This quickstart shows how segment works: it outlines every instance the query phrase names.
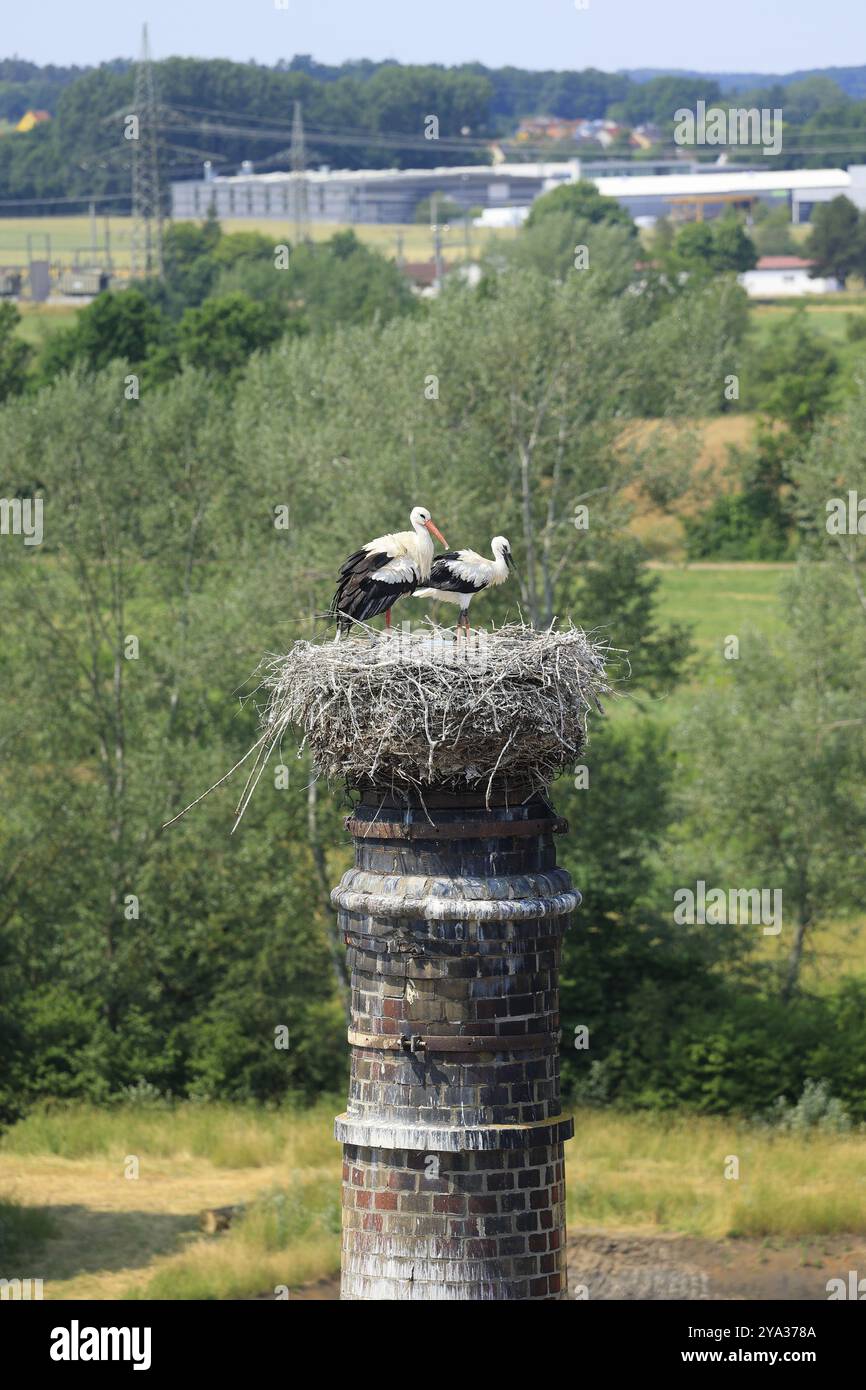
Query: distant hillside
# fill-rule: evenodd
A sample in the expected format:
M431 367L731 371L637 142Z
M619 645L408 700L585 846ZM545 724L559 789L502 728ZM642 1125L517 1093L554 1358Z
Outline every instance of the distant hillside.
M860 100L866 98L866 65L854 67L831 67L797 71L785 74L751 73L700 72L696 70L670 69L642 69L624 70L621 74L636 83L643 83L661 77L699 78L717 83L720 89L725 92L745 91L757 88L768 88L776 85L785 87L812 77L823 77L834 80L849 98Z

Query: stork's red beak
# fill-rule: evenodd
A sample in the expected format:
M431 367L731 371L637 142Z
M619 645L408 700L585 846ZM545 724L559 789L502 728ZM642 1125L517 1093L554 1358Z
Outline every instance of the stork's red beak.
M431 519L424 523L429 532L435 536L447 550L447 542L442 534Z

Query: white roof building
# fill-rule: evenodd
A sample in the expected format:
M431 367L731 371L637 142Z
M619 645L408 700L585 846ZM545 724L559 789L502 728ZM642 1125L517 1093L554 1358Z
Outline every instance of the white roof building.
M620 164L622 172L593 175L593 166L576 159L565 161L441 167L424 169L308 170L304 173L276 172L257 174L245 165L239 174L215 175L208 168L203 179L172 183L172 215L176 218L201 218L213 207L219 217L287 218L294 215L302 187L309 220L344 224L356 222L406 223L414 221L418 204L438 191L463 208L497 209L528 208L537 197L560 184L587 178L594 182L602 195L616 199L635 217L655 218L671 214L677 204L692 205L699 217L706 206L717 213L727 205L779 200L790 207L793 221L809 218L813 205L843 194L866 210L866 167L788 170L738 168L730 164L701 166L701 172L680 172L675 162L666 173L640 173L640 163Z
M861 207L866 207L866 166L852 166L848 171L837 168L788 170L741 169L728 165L709 167L708 172L624 177L600 177L594 180L599 192L620 201L633 216L666 216L679 203L712 206L715 197L720 207L757 200L768 202L779 201L789 203L794 223L808 217L814 203L829 201L840 195L847 196Z
M739 275L738 280L751 298L777 298L781 297L832 293L840 288L836 278L828 276L811 278L809 272L815 262L793 255L770 255L759 258L755 268Z

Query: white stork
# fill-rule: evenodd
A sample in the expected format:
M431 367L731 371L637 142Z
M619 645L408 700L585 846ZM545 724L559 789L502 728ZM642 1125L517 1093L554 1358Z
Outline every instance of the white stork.
M384 535L367 543L347 559L340 569L338 587L331 604L330 613L338 622L338 635L349 630L355 621L364 622L385 611L386 627L390 627L390 609L400 596L412 592L430 577L434 551L432 535L447 547L447 542L433 522L429 510L416 506L409 515L413 530Z
M504 536L495 536L491 542L493 561L469 549L447 551L437 557L431 569L429 586L414 591L416 597L439 599L460 605L458 628L463 625L468 636L469 630L468 611L472 598L483 590L500 585L507 579L509 570L513 565L510 542Z

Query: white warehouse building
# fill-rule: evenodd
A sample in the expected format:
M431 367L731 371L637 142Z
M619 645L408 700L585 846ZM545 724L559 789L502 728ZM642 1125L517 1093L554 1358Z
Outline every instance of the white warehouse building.
M287 219L294 216L301 183L304 187L309 221L336 223L414 223L418 204L438 192L463 209L530 206L537 196L558 184L575 180L575 161L545 164L506 164L407 170L309 170L302 174L279 172L259 174L244 170L236 175L219 175L171 184L172 216L176 219L197 219L206 216L211 206L219 218L243 217Z
M810 221L814 204L845 195L862 208L866 207L866 166L852 166L846 171L838 168L788 170L750 169L718 164L705 172L681 174L640 176L629 178L601 176L593 181L603 195L615 198L634 216L658 217L669 216L680 208L687 212L693 210L700 217L706 212L715 214L733 205L747 208L756 201L769 204L780 203L789 206L792 222Z
M179 220L201 219L212 207L218 217L286 220L297 215L297 205L305 198L309 221L335 223L413 223L419 203L439 192L463 209L502 210L528 208L537 197L554 187L584 177L592 180L603 195L617 199L634 217L648 219L674 215L715 216L732 205L748 211L756 201L786 204L794 222L810 220L813 206L842 194L866 209L866 168L780 170L738 168L732 165L684 166L690 171L644 174L638 161L608 174L577 159L563 162L486 165L407 170L309 170L304 173L278 172L255 174L250 164L234 175L217 175L171 184L172 217Z

